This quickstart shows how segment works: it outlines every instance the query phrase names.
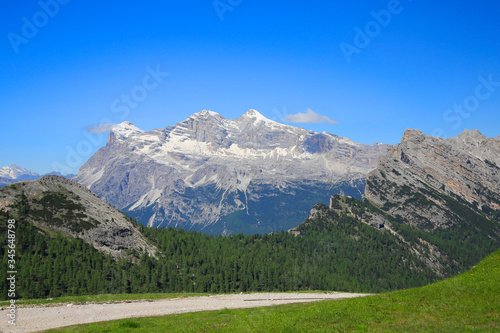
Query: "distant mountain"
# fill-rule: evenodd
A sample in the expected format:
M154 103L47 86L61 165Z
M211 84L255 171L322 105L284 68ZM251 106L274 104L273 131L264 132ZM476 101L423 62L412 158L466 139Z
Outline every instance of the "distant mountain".
M306 218L311 206L318 202L328 202L330 196L338 192L361 198L364 189L366 173L376 166L377 157L385 152L387 146L382 144L364 145L326 132L320 133L275 122L266 118L254 110L250 110L237 119L229 120L217 113L205 110L194 114L176 125L144 132L129 122L120 123L110 132L107 144L92 156L82 167L74 179L99 195L106 201L125 211L142 223L152 227L164 227L171 226L217 234L246 233L262 233L288 229L297 225Z
M0 211L10 214L23 223L31 222L41 230L51 235L59 234L82 239L98 250L114 257L123 257L127 252L134 251L138 253L146 252L151 254L155 253L155 248L147 242L134 225L123 214L104 202L100 198L83 186L73 181L63 177L53 175L49 175L33 181L24 181L0 188Z
M67 174L65 175L59 172L56 172L55 171L45 174L44 175L44 176L49 175L54 175L59 176L70 179L76 176L75 174Z
M6 166L0 168L0 177L7 178L16 179L20 177L21 176L35 176L33 177L39 176L38 174L30 171L24 168L19 167L17 164L12 164L10 167Z
M31 180L36 179L40 177L40 175L24 168L19 167L17 164L13 164L10 166L5 166L0 169L0 187L13 183L17 181L27 180Z
M12 164L10 167L6 166L0 168L0 187L2 187L19 181L28 180L34 180L39 178L43 176L35 172L33 172L25 168L21 168L16 164ZM58 172L52 172L45 175L57 175L62 176L67 178L71 178L76 175L71 174L67 175L63 175Z
M350 198L337 195L331 198L329 207L322 205L317 205L305 223L290 232L300 234L309 228L315 228L344 223L347 217L351 223L364 223L393 237L394 241L404 244L413 255L414 267L424 264L439 276L448 276L471 266L490 253L500 248L500 138L487 138L478 131L465 131L457 137L445 139L428 136L417 130L406 130L401 143L394 146L389 146L385 156L380 157L377 168L368 173L363 202Z

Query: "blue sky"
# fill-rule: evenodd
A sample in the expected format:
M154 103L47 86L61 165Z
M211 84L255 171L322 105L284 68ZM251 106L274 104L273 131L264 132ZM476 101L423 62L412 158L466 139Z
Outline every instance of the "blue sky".
M172 125L203 109L214 110L230 120L252 108L277 121L310 110L335 122L294 124L313 130L330 132L366 144L381 142L392 144L399 142L405 128L419 128L425 133L447 137L456 135L464 130L478 128L484 135L496 137L500 134L500 6L497 1L373 1L360 2L211 0L203 1L112 1L44 0L38 1L6 2L0 16L0 76L1 166L15 163L41 174L55 169L74 173L98 149L105 144L107 133L91 134L85 128L103 123L118 123L129 120L144 131Z

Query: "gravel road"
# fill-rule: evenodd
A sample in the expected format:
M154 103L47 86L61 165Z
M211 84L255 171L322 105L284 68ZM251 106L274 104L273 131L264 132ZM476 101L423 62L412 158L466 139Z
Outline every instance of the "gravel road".
M253 293L251 294L239 294L192 297L125 303L114 303L75 305L69 304L47 307L29 307L17 309L16 327L7 323L7 310L1 311L0 332L31 332L72 325L127 318L165 315L191 312L237 308L245 308L267 306L292 303L317 301L367 296L367 294L340 293Z

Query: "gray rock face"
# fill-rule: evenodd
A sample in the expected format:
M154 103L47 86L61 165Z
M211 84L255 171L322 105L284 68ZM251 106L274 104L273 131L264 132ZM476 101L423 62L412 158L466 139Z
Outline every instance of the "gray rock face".
M291 227L271 223L282 204L286 206L296 191L312 194L310 200L321 195L327 198L336 192L324 192L326 188L362 194L366 173L375 167L377 157L385 152L386 145L378 144L367 146L325 132L320 133L271 121L253 109L236 119L229 120L212 111L201 111L174 126L144 132L128 122L120 124L111 131L107 145L94 154L82 167L74 179L101 196L104 200L129 213L143 223L153 227L173 226L197 230L213 229L215 233L232 233L231 221L247 218L249 223L255 224L254 232L268 232ZM256 209L265 209L268 216L257 216ZM270 198L274 206L265 208L261 206Z
M472 131L467 130L458 136L446 140L425 135L417 130L406 130L401 143L397 145L389 147L386 155L381 157L377 168L368 174L365 197L394 216L402 216L415 226L428 229L451 226L461 220L451 209L443 196L457 199L478 213L500 210L500 139L486 137L476 130ZM429 204L423 209L420 201L410 200L417 191Z
M451 237L460 233L461 237L456 237L457 249L475 246L481 251L497 248L500 241L500 168L500 139L487 138L477 130L472 131L466 130L457 137L445 139L425 135L417 130L406 130L400 144L389 147L386 155L379 158L378 168L368 174L365 197L395 220L432 234L434 238L421 236L415 241L405 240L417 256L436 272L441 274L451 267L464 265L461 259L471 255L462 250L458 254L438 243L435 239ZM483 245L476 244L482 238ZM404 235L396 233L403 240ZM388 229L395 233L389 224Z
M52 175L43 177L37 180L19 182L0 189L0 210L7 211L15 215L21 214L18 203L25 207L24 218L44 230L58 231L76 238L80 238L92 245L98 250L116 257L125 255L124 250L135 250L139 252L146 252L153 256L157 249L147 242L142 235L123 214L104 202L96 195L83 186L73 181L63 177Z
M406 130L401 143L388 147L386 155L380 157L377 168L368 172L363 202L337 195L332 196L328 210L323 206L314 207L304 225L319 221L342 222L328 220L329 212L334 210L338 216L345 216L390 234L394 241L404 244L412 255L404 259L423 262L435 275L442 277L449 276L469 267L483 257L499 248L500 240L500 138L487 138L478 131L465 131L457 137L446 140L425 135L417 130Z

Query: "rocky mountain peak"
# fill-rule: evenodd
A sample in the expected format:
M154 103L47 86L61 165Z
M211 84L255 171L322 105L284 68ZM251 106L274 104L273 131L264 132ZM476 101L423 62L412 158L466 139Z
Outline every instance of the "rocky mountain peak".
M250 123L254 125L259 124L260 127L263 123L272 127L282 126L280 127L288 126L271 120L262 115L261 113L256 110L252 109L250 109L241 116L233 121L240 122Z
M463 141L473 141L477 143L481 143L483 141L487 139L488 138L479 131L480 130L474 129L473 131L466 129L463 132L458 135L458 138L462 140Z
M125 121L113 127L110 132L108 138L107 145L111 145L125 141L128 138L136 134L143 133L144 131L140 129L130 122L129 121Z
M130 122L129 121L125 121L113 127L111 131L118 139L125 139L134 134L140 133L144 132L144 131L140 129Z
M242 116L243 117L251 118L262 119L268 119L261 114L261 113L254 109L249 109L249 110L245 112Z
M401 142L405 142L408 141L412 139L416 139L420 141L423 137L424 135L420 130L416 129L408 129L410 128L406 129L403 135Z
M224 117L218 113L210 110L203 110L201 111L193 114L187 119L206 119L212 117L218 118L221 119L221 118L224 119Z

